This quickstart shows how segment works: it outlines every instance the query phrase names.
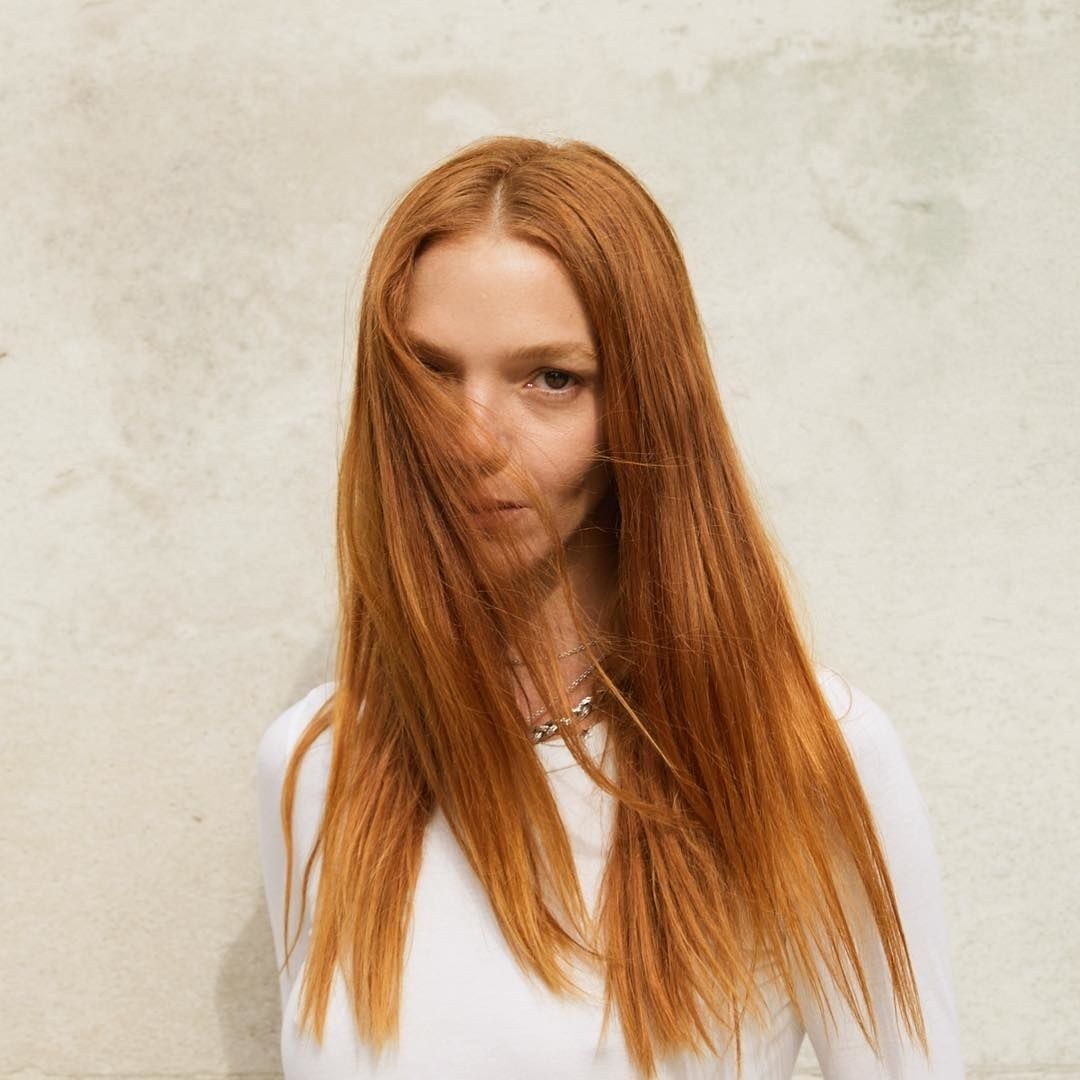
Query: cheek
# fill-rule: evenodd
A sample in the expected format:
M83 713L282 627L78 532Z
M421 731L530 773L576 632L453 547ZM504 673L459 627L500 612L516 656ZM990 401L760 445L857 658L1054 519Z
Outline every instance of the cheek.
M594 456L599 445L595 440L597 435L595 430L567 434L546 444L543 453L534 448L525 461L532 476L542 486L556 508L569 504L578 505L606 486L607 463L597 461Z
M533 415L520 416L514 439L519 461L545 493L555 513L578 512L596 500L594 494L599 486L607 487L602 480L610 467L606 462L596 462L595 454L603 447L605 435L601 402L590 395L580 406L561 420Z

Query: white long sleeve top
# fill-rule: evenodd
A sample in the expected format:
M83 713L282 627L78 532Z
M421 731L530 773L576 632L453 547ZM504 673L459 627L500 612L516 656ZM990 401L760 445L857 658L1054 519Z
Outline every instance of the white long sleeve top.
M638 1078L621 1037L616 1013L600 1045L603 983L575 967L575 980L591 986L592 1003L560 999L522 973L507 949L482 887L437 808L426 834L404 967L398 1047L387 1047L378 1061L356 1033L340 972L334 978L322 1047L297 1027L298 1002L321 859L313 866L300 938L280 979L280 1050L285 1080L545 1080L586 1077L619 1080ZM963 1080L964 1073L939 873L928 812L891 719L871 698L827 668L818 668L818 677L852 751L884 848L921 997L931 1053L930 1066L895 1018L888 967L873 927L856 928L882 1041L882 1059L875 1058L846 1003L826 974L835 1029L808 993L798 995L807 1028L798 1023L792 1004L775 976L761 976L771 1018L763 1028L747 1023L743 1032L743 1080L790 1080L804 1036L808 1034L826 1080ZM256 759L258 841L265 895L278 967L282 966L285 859L279 808L285 766L301 732L333 690L333 682L320 684L276 717L259 740ZM536 744L568 830L585 898L593 906L603 867L613 810L612 799L591 782L560 739ZM329 730L313 743L301 767L294 809L295 836L290 941L300 905L301 875L321 817L330 755ZM721 1057L669 1056L658 1060L659 1080L736 1080L734 1052ZM600 723L586 741L591 756L611 775L604 749L607 725Z

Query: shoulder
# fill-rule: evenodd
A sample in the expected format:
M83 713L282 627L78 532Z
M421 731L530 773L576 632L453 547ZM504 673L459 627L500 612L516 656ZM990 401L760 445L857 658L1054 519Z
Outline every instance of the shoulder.
M320 734L308 749L297 774L291 818L287 825L283 820L282 789L289 762L303 730L334 691L333 681L316 686L278 713L262 732L256 751L256 781L257 833L265 894L279 972L282 1010L306 953L306 935L299 933L287 969L283 969L285 954L284 898L288 887L292 903L296 904L303 885L303 869L314 846L323 808L332 742L330 728ZM312 877L303 914L303 925L309 927L316 877ZM293 841L291 871L285 844L285 828L290 829ZM304 929L289 927L289 938Z
M887 712L874 699L830 669L818 669L819 681L846 741L873 816L917 986L933 1062L929 1067L908 1037L899 1031L894 1013L891 975L871 918L860 918L855 927L861 958L866 962L868 982L883 1037L883 1061L876 1060L839 992L829 981L829 1023L811 995L807 995L805 1013L810 1038L825 1076L853 1077L888 1076L958 1078L964 1075L940 871L931 818L898 733ZM865 915L863 892L857 889L858 910ZM831 1030L833 1011L839 1018L839 1026Z
M296 743L307 725L332 694L335 686L332 680L316 686L276 715L263 731L257 744L256 753L256 770L261 784L280 784ZM321 742L329 749L329 732L325 732L310 749L313 754Z
M913 771L902 740L890 716L874 699L833 672L828 670L821 685L837 719L869 807L895 882L900 879L916 891L930 876L937 874L931 814L919 782Z
M911 772L903 742L892 719L885 709L867 693L849 682L832 668L818 667L817 674L820 686L843 735L863 783L868 789L881 790L899 783L911 783Z

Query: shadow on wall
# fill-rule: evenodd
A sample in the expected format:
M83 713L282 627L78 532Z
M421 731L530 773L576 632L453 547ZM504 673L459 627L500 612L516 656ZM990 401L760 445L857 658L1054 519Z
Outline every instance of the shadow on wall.
M225 1064L225 1076L243 1076L247 1080L280 1080L280 1005L271 929L260 887L253 895L250 913L239 936L227 947L218 970L214 991L215 1007L219 1026L220 1060Z

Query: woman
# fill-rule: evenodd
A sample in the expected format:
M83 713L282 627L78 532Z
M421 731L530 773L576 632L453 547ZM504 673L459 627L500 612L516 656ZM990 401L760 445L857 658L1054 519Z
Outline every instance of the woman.
M963 1076L937 866L926 810L890 719L869 697L811 659L795 618L777 549L758 514L722 409L685 266L668 221L629 171L592 145L503 137L470 145L423 177L394 207L373 252L361 302L355 390L340 470L337 516L340 620L335 679L306 694L268 727L257 749L260 853L280 975L285 1080L453 1077L790 1077L806 1032L829 1080Z

